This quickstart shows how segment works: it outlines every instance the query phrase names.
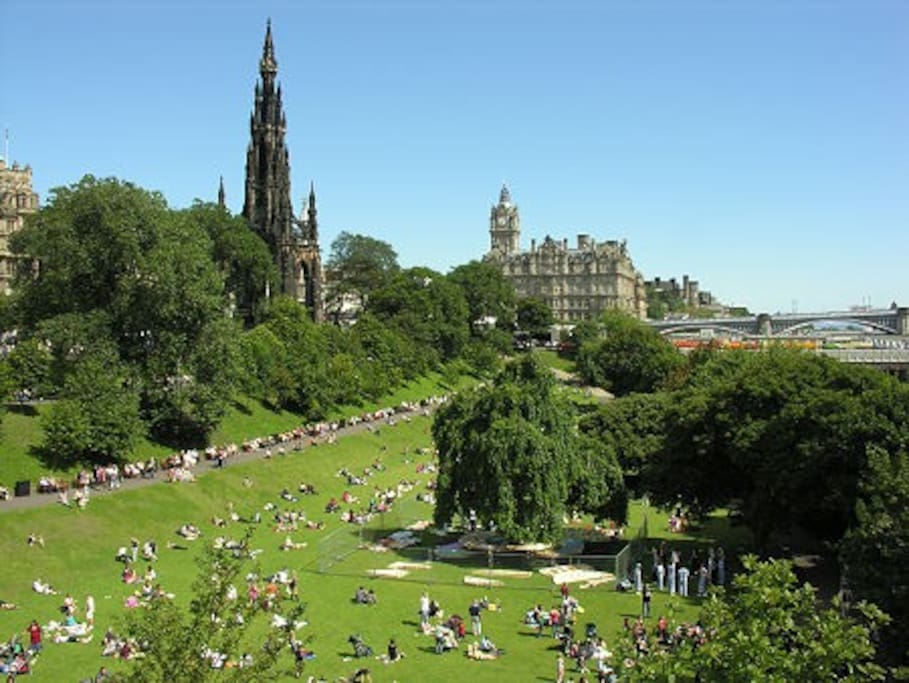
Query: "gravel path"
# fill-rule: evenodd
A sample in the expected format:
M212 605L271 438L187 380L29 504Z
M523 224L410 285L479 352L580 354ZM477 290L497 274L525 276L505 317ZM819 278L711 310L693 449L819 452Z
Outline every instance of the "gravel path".
M0 501L0 514L5 512L43 507L59 504L57 493L36 493L34 487L30 496L14 497L10 491L11 497L5 501ZM121 492L158 484L166 483L166 470L159 468L154 478L145 478L139 477L127 479L121 478L121 488L111 490L105 487L91 490L91 498L116 494ZM369 422L360 422L354 425L342 427L331 433L338 438L376 428L389 428L385 420ZM241 450L236 454L229 457L225 462L225 469L241 463L264 459L266 448L260 448L247 451ZM316 437L306 436L301 439L283 444L287 451L284 455L273 455L274 458L294 457L293 447L303 443L307 450L314 443L326 443L327 434ZM198 476L219 470L216 461L208 461L201 457L193 471L193 475ZM397 407L394 417L396 421L406 417L420 416L425 409L421 407L407 412ZM278 449L277 445L270 448L273 453ZM72 501L72 487L69 492ZM32 482L33 488L36 483Z

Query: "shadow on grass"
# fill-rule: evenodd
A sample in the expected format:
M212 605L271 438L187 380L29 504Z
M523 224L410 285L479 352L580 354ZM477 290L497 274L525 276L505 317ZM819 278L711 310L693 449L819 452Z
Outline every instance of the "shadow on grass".
M232 409L241 414L246 415L252 415L252 410L246 405L238 401L234 400L231 404ZM275 410L267 406L271 410Z
M31 404L9 403L6 407L7 412L27 417L35 417L39 414L36 406Z

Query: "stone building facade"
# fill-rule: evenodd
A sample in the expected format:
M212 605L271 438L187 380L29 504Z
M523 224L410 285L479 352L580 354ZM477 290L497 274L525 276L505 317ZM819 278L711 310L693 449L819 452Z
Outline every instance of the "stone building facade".
M555 240L548 236L538 245L534 239L528 252L520 249L520 218L518 208L512 201L508 188L503 185L498 203L492 207L490 218L490 250L484 259L499 266L507 279L512 282L519 297L536 297L548 304L558 322L571 322L594 318L607 309L619 309L642 319L646 317L646 294L643 277L634 267L625 241L597 242L587 234L578 235L576 245L570 248L567 239Z
M250 121L250 142L247 150L244 215L249 224L267 243L280 273L281 292L291 296L306 305L317 322L323 319L321 254L319 244L315 191L311 184L305 208L298 220L294 215L291 198L290 168L289 155L285 142L286 120L283 110L281 88L277 81L277 66L270 22L267 27L260 67L260 80L256 83L254 108Z
M12 283L17 267L17 263L21 258L14 257L9 248L9 238L23 227L25 216L38 210L39 206L38 194L32 190L32 170L30 166L20 167L16 162L10 167L5 159L0 159L0 292L8 295L11 291Z

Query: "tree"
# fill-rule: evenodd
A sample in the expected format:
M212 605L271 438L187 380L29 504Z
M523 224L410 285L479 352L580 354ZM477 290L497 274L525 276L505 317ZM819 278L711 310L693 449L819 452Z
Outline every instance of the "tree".
M860 478L859 496L855 506L855 522L839 545L840 564L853 596L876 603L892 617L894 627L885 631L882 648L888 660L906 667L909 663L908 638L904 626L909 618L909 456L905 450L889 452L877 446L869 446L867 456L867 463Z
M266 289L269 285L272 291L277 291L279 276L267 244L255 231L251 230L243 216L232 216L225 208L214 204L197 201L185 212L191 221L200 226L211 240L213 260L224 279L226 291L239 315L249 326L262 320Z
M527 333L536 339L548 339L551 327L555 321L551 308L541 299L534 297L527 297L519 300L517 304L516 321L518 329Z
M665 421L670 395L667 391L649 394L633 394L600 404L595 411L582 417L579 424L580 431L613 451L623 474L625 482L629 489L639 494L644 492L641 488L640 476L646 465L663 450L666 433Z
M452 270L448 278L462 289L468 308L468 317L473 335L482 335L489 326L484 322L489 319L494 319L496 328L510 332L514 329L516 298L514 287L503 275L501 269L490 263L479 261L471 261Z
M129 663L125 671L116 673L114 680L126 683L149 683L155 681L188 681L204 683L210 681L252 682L281 680L293 676L294 668L291 664L291 645L295 641L294 626L302 617L305 606L281 594L270 611L248 601L231 599L229 587L241 587L248 572L261 573L252 561L248 550L251 532L247 532L236 550L205 548L198 560L199 571L190 591L188 604L178 596L173 600L163 597L151 598L146 609L131 610L124 622L121 635L136 642L144 656ZM207 651L219 653L235 664L245 652L252 656L251 665L213 668L210 659L202 655ZM270 628L262 636L266 622L278 613L286 619L288 627Z
M34 338L20 340L10 353L7 359L10 376L16 390L27 392L27 395L36 398L44 398L53 394L52 371L53 358L47 345Z
M372 292L383 286L393 274L399 270L396 253L389 243L367 236L342 231L332 243L326 269L330 275L327 296L328 310L338 311L345 298L352 297L361 303L367 302Z
M685 365L684 357L666 340L644 323L625 313L617 311L607 311L601 318L602 337L583 342L578 352L577 364L579 372L586 383L602 387L620 396L633 392L651 392L661 386Z
M69 330L71 339L92 326L83 324L84 317L104 320L109 340L116 345L120 359L137 370L144 415L156 436L165 440L203 442L225 408L235 365L218 354L227 353L235 336L230 325L223 323L227 306L223 280L214 264L212 243L194 213L170 211L162 196L114 179L99 180L87 175L78 184L53 190L49 201L10 242L15 253L26 253L40 260L37 276L30 269L17 279L15 302L26 332L64 320L57 328ZM65 356L67 349L54 349L57 359Z
M413 340L421 351L424 363L421 371L431 369L439 363L456 358L461 354L469 338L468 311L463 292L443 275L426 268L411 268L398 273L384 286L374 292L369 301L366 310L387 325Z
M865 466L867 444L876 444L891 451L909 440L909 388L879 372L845 365L833 360L787 349L772 349L762 353L728 352L714 354L693 367L686 384L667 399L666 436L661 454L646 461L642 476L654 502L671 505L681 498L696 515L738 501L745 521L763 547L774 532L786 532L797 525L823 540L837 541L850 525L858 489L859 476Z
M521 541L553 540L561 534L562 518L568 504L594 513L614 509L614 495L620 502L624 492L615 462L589 443L580 443L574 430L573 408L556 390L552 374L531 355L505 366L492 384L459 394L435 414L433 436L438 447L440 464L435 522L441 526L458 516L465 519L472 508L483 520L492 520L498 529L509 538ZM585 487L584 478L596 483Z
M568 486L568 461L573 439L570 407L555 392L552 374L529 356L505 368L493 385L458 395L438 412L433 422L433 435L439 451L440 467L435 521L440 526L450 521L456 513L466 519L471 508L483 519L494 521L498 529L509 538L520 541L552 540L560 534Z
M739 681L764 681L768 683L788 683L792 681L825 681L864 682L884 679L884 670L875 663L875 631L888 620L878 608L868 604L857 605L857 618L843 616L837 603L824 606L809 583L799 586L790 562L781 560L758 561L754 556L742 559L745 571L733 580L733 587L728 594L721 589L714 590L704 606L698 622L703 629L703 636L680 635L670 647L654 645L655 652L638 659L628 658L634 665L625 671L631 681L667 682L714 681L721 683ZM634 645L626 640L622 648L633 658Z
M113 348L102 346L81 353L67 378L59 401L52 405L43 424L43 439L41 449L47 461L62 469L79 462L102 464L121 461L132 452L137 439L145 432L139 414L139 396L131 382L128 369L119 361Z

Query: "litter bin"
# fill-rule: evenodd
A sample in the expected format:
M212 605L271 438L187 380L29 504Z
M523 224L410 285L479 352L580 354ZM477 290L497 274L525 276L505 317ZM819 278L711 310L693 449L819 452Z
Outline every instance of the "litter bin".
M31 488L29 479L15 482L14 492L16 497L22 497L30 495L30 488Z

